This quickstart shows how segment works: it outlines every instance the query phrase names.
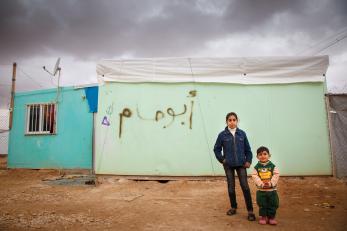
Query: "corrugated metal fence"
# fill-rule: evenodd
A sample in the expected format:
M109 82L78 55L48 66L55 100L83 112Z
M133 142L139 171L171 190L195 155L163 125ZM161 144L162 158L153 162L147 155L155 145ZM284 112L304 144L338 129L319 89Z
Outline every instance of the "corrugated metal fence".
M330 135L332 155L334 170L334 175L339 178L347 177L347 94L328 94L328 103L329 109Z
M8 144L9 130L8 132L9 126L9 111L5 109L0 109L0 154L8 154Z

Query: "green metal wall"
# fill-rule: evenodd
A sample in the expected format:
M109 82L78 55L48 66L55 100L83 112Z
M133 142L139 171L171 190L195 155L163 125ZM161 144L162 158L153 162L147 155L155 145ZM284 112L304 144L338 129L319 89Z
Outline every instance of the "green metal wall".
M209 175L224 175L224 171L215 158L213 151L214 143L218 134L225 126L225 115L232 110L239 114L239 127L246 131L254 154L253 165L257 162L254 151L261 145L268 146L272 155L272 160L279 168L282 175L332 175L331 158L328 137L328 130L324 97L324 83L304 83L273 85L251 85L200 83L178 83L174 84L154 83L107 83L99 88L99 106L95 128L96 135L95 146L95 169L97 174L190 176Z

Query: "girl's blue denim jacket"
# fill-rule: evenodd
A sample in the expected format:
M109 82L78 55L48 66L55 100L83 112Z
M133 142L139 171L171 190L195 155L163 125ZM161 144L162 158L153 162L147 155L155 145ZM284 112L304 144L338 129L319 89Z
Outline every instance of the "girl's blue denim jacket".
M224 131L220 132L214 146L214 152L216 157L221 164L225 158L226 164L231 167L238 167L242 166L247 162L251 163L253 155L245 132L237 127L235 134L235 138L228 129L227 126ZM223 154L221 153L223 149Z

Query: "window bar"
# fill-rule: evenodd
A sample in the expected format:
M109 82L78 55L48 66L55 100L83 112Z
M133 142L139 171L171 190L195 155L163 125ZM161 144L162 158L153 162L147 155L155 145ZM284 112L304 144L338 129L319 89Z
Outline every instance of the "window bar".
M35 124L36 110L35 105L32 106L33 116L32 131L33 132L35 132Z
M31 110L31 132L35 131L34 130L34 124L35 114L34 105L32 105L30 106Z
M31 121L30 128L30 132L33 132L34 128L33 123L34 125L34 110L33 105L30 105L30 123Z
M52 132L52 123L51 125L52 117L52 104L49 104L49 132L52 133L51 130Z
M46 133L47 129L47 104L44 104L43 107L43 124L44 130Z
M31 109L30 105L27 105L28 115L27 119L28 125L28 132L30 132L31 126Z
M36 133L37 129L36 125L37 127L36 123L37 125L36 119L37 121L37 107L35 103L34 108L34 130Z
M30 115L32 115L31 112L31 105L28 106L29 110L29 114L30 112L29 117L29 132L31 132L32 124L33 124L32 121L33 117Z
M42 121L42 117L41 114L42 116L41 108L42 108L40 104L38 106L38 121L37 119L38 125L38 131L41 132L42 132L42 124L41 119Z
M35 103L34 108L34 130L36 133L37 129L37 124L36 126L37 122L36 123L37 119L37 106Z
M35 105L32 106L33 114L33 119L32 128L32 132L35 132L35 127L36 113L36 109Z
M37 116L38 114L37 120L37 124L38 132L42 131L41 130L40 127L41 129L41 120L40 122L41 118L41 105L38 104L37 107Z
M37 103L36 108L36 125L35 123L36 127L36 132L38 132L40 131L39 128L40 123L39 125L40 113L39 115L40 111L40 107Z
M50 119L50 111L49 113L50 109L50 104L47 104L46 107L46 131L50 132L48 131L50 131L50 125L49 127Z
M55 118L56 113L55 108L56 110L55 105L56 104L51 104L52 109L51 120L51 127L52 125L51 132L54 133L55 133L55 125L56 119L55 121L56 116Z
M35 111L34 105L31 105L31 122L32 120L31 127L31 132L34 132L35 128L34 127Z
M41 121L42 132L45 132L45 104L41 104L41 108L42 112Z
M26 124L27 122L26 127L26 132L29 133L30 129L30 106L27 105L26 110L27 117L26 118Z
M48 104L45 104L44 109L45 107L44 115L45 121L44 119L45 123L44 121L45 129L46 132L49 131L48 128L48 123L49 117L47 116L48 114Z
M51 128L51 118L52 120L51 115L51 104L48 104L47 107L47 111L48 109L47 114L47 130L50 134Z
M43 112L42 113L43 106L41 105L39 105L39 115L40 115L38 120L39 124L39 132L42 132L43 131L42 124L43 123L42 118L43 120L42 116Z
M48 130L50 134L51 132L51 118L52 120L51 115L51 104L48 104Z
M32 120L31 127L31 132L35 131L34 130L34 124L35 114L34 105L31 105L31 122Z

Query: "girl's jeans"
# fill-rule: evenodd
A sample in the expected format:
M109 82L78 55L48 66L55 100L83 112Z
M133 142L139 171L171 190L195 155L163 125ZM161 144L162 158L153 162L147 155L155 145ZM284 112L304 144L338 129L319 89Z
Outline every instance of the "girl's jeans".
M247 177L247 172L245 168L243 167L229 167L228 165L224 164L224 169L226 174L228 186L228 191L231 207L236 209L237 207L236 195L235 190L235 170L236 170L243 193L246 205L248 211L253 211L253 207L250 189L248 184Z

